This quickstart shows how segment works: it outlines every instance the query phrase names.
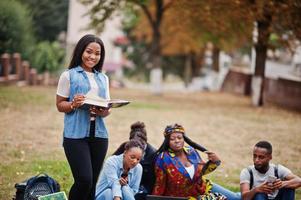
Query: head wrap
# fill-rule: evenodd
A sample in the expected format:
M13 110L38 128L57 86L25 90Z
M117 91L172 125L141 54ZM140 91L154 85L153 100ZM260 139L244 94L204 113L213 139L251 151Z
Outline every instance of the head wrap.
M166 137L173 133L177 132L180 133L185 134L185 130L184 130L183 126L176 123L177 124L171 125L166 126L166 127L163 134L164 134L164 137Z

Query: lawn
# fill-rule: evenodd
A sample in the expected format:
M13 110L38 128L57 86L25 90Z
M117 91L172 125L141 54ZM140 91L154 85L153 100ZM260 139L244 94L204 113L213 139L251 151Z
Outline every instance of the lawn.
M222 165L208 177L220 184L236 191L239 191L239 174L241 169L252 163L252 147L258 140L269 140L274 146L273 163L280 163L288 167L297 175L301 176L301 144L301 113L286 110L269 105L263 108L255 108L250 105L250 98L221 93L174 93L170 92L158 97L142 90L118 89L111 89L111 98L120 98L130 100L131 104L124 107L113 109L110 116L105 119L109 133L109 155L124 141L128 139L130 125L138 120L145 122L148 134L149 142L158 148L163 140L163 131L165 126L176 122L181 124L185 127L187 135L210 150L216 152L222 160ZM73 180L63 152L62 145L63 114L58 112L55 105L55 97L56 87L20 87L12 86L6 87L0 86L0 200L12 199L15 192L14 184L38 173L45 172L59 181L63 190L67 193ZM299 188L297 199L301 199L301 193ZM200 154L205 158L205 154Z

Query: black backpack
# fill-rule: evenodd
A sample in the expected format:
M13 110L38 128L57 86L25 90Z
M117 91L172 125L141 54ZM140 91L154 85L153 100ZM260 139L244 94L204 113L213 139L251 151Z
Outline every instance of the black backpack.
M250 189L252 189L254 181L254 178L252 170L249 166L248 168L247 168L250 175ZM279 178L278 171L278 166L277 164L274 168L274 174L276 178Z
M26 181L19 183L15 184L15 188L17 189L16 196L15 200L38 200L38 197L41 196L54 193L60 191L60 186L58 182L46 174L40 174L38 175L30 178Z

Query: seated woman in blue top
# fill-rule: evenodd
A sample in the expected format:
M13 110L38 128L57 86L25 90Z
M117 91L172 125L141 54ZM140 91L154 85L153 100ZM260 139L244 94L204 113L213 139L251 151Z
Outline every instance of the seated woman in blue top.
M125 146L125 150L123 154L118 155L114 155L110 157L106 160L102 171L99 178L99 181L96 188L96 194L95 199L98 200L135 200L134 196L138 191L142 175L142 167L139 163L142 157L144 150L143 146L140 141L133 139L128 142Z
M131 125L131 128L130 135L129 139L136 139L140 141L144 146L144 153L141 159L140 163L143 169L143 171L139 189L138 193L135 195L135 199L138 200L144 200L146 199L146 195L151 193L155 181L154 166L154 159L157 150L150 144L148 143L147 138L147 133L144 122L137 121ZM123 142L113 154L114 155L119 155L123 153L124 151L126 142Z

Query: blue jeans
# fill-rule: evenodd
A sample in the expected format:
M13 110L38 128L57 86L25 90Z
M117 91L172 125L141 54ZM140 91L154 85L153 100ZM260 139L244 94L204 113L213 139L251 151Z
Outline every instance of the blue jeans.
M112 192L111 188L109 188L107 189L102 192L98 194L96 194L95 200L112 200L114 198ZM135 200L133 193L128 186L127 187L123 187L121 188L122 192L122 200Z
M295 198L295 191L296 190L287 188L284 188L280 189L278 194L275 198L274 200L294 200ZM259 193L257 194L256 194L253 200L266 200L268 199L267 194L263 193Z
M239 192L236 193L229 190L217 184L213 183L213 186L211 191L214 193L219 193L227 197L227 200L241 200L241 193Z

